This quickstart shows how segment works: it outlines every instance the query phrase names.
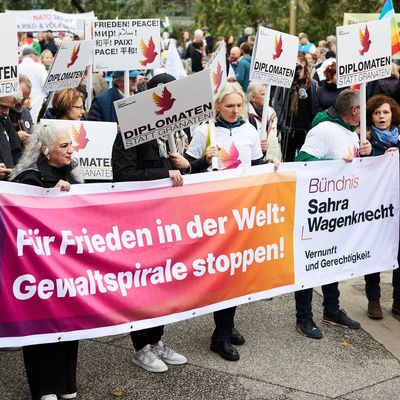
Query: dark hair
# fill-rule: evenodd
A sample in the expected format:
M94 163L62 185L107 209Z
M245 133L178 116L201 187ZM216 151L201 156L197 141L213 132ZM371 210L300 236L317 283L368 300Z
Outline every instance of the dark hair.
M204 46L204 45L203 41L195 41L192 43L194 48L199 50L200 49Z
M386 103L389 104L392 114L392 124L399 126L400 124L400 108L396 101L389 97L384 95L374 95L367 101L366 110L366 120L367 126L371 126L373 124L372 119L373 112L384 104Z
M333 62L333 63L327 66L324 72L325 77L327 82L331 82L333 79L337 71L336 68L336 62Z
M245 55L251 55L251 48L249 44L245 42L240 45L241 52Z

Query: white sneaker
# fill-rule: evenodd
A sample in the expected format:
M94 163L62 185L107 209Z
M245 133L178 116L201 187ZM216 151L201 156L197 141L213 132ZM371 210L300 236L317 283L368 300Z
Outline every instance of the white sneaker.
M163 362L150 344L149 344L140 350L135 352L132 359L133 363L137 365L150 372L160 373L168 370L167 365Z
M151 346L153 350L161 360L165 363L173 365L182 365L187 363L187 358L184 356L176 352L169 347L161 341L159 341L157 345L153 345Z
M64 394L60 394L59 397L62 399L68 400L71 399L75 399L77 396L77 392L73 392L75 393Z
M40 400L58 400L57 395L53 394L47 394L49 395L45 395L41 396Z

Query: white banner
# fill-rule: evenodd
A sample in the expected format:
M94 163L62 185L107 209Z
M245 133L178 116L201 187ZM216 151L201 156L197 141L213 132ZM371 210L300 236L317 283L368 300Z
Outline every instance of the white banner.
M253 51L252 61L250 69L250 80L275 86L287 87L291 87L294 76L298 50L298 39L296 36L266 28L260 26L258 29Z
M18 32L37 32L50 30L57 31L65 31L73 33L78 33L78 26L79 20L90 19L94 19L94 13L93 11L85 13L73 14L62 13L51 9L44 9L42 10L6 10L6 13L16 17Z
M391 75L391 37L390 20L386 20L372 21L364 23L336 27L337 41L337 85L339 88L357 84L364 83L388 77Z
M74 152L73 156L79 163L82 173L82 177L86 180L112 180L112 172L111 157L113 144L117 133L117 124L112 122L83 121L61 120L50 120L42 119L41 122L49 123L64 129L70 134L73 144Z
M43 88L43 92L48 92L66 88L73 88L78 86L85 72L85 70L90 61L94 45L94 41L71 41L69 42L62 42L50 70Z
M296 216L294 229L296 273L296 281L301 282L307 287L338 281L375 272L396 268L397 251L399 240L399 156L396 152L390 155L365 159L359 158L349 164L339 161L332 163L319 162L316 169L314 163L306 163L306 168L298 176L296 198Z
M209 120L214 117L214 110L209 71L204 70L186 78L168 83L146 91L114 102L115 107L124 143L126 149L157 138Z
M227 81L227 71L226 52L226 48L225 41L222 41L214 53L208 64L208 68L210 72L210 77L212 86L213 96L215 100L218 95L224 87Z
M7 96L14 94L19 89L17 68L18 64L18 44L16 26L16 21L14 17L3 14L0 14L0 33L3 38L8 38L7 40L3 40L2 48L2 55L0 61L0 97Z
M94 71L108 71L140 69L154 69L160 67L160 23L159 19L123 19L119 20L101 20L93 22L93 38L95 39L94 60Z

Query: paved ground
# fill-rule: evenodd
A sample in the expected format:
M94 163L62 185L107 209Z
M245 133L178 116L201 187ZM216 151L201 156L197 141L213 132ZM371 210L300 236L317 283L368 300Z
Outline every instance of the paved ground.
M181 367L172 367L165 374L149 374L130 362L132 349L128 335L109 337L93 340L81 341L78 367L79 391L78 399L93 400L123 399L174 400L179 399L190 400L211 399L232 400L316 400L329 399L352 400L400 400L400 323L390 315L391 299L390 274L383 274L382 288L383 292L382 303L386 313L382 321L369 321L365 313L366 305L362 278L341 283L341 297L342 305L352 317L362 322L363 330L351 331L336 327L326 326L321 323L321 296L314 296L315 320L323 330L324 338L318 341L305 338L294 329L294 303L292 295L282 296L271 301L262 301L239 307L235 324L246 338L246 344L240 347L241 360L235 363L224 361L209 350L209 340L213 327L212 318L208 315L168 326L166 330L165 341L188 357L188 365ZM0 400L26 400L30 397L23 368L21 351L11 352L0 352Z

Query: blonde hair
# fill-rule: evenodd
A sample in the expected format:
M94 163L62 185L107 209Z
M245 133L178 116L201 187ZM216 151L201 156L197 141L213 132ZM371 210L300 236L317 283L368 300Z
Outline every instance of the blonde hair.
M52 105L54 114L57 119L61 119L65 117L70 109L80 97L84 102L83 94L74 88L68 88L66 89L62 89L55 92L52 99Z
M217 97L215 101L215 105L220 104L221 104L226 96L230 94L237 94L241 96L242 100L242 111L240 116L245 119L249 118L248 117L247 109L246 104L246 96L242 88L239 83L235 82L227 82L222 90ZM217 112L217 116L219 116L218 110Z

